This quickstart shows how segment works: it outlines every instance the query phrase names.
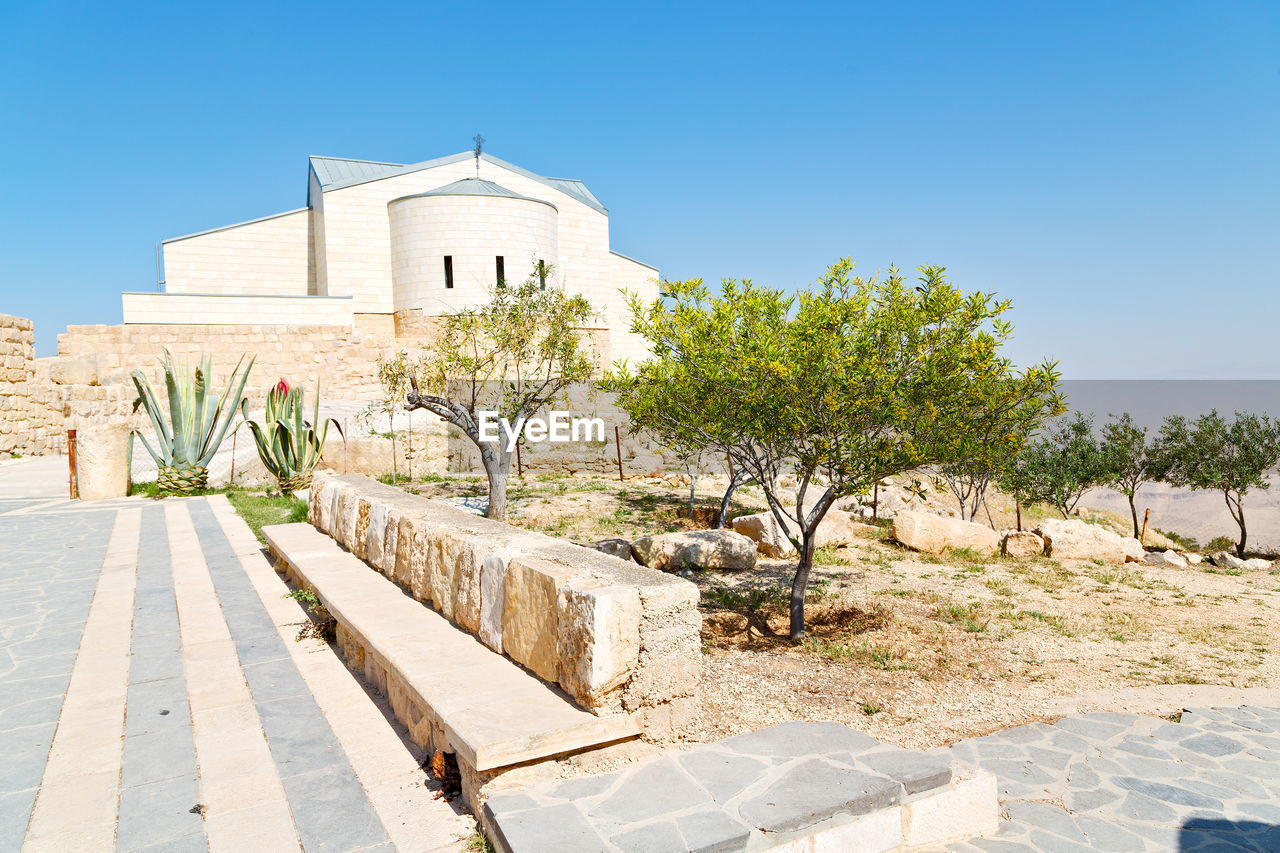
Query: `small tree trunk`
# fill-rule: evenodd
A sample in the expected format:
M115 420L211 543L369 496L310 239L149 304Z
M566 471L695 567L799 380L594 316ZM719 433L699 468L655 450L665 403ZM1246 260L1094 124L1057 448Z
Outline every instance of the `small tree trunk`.
M729 505L736 490L746 478L744 471L738 471L733 474L726 490L721 500L719 511L715 523L715 529L722 529L725 524L725 519Z
M1140 528L1136 508L1136 501L1135 494L1132 493L1128 495L1128 500L1131 511L1134 532L1133 534L1134 538L1141 538Z
M796 643L805 637L805 596L812 566L817 524L811 529L804 531L797 570L791 589L789 612L790 619L789 638Z
M501 521L505 520L507 500L507 483L509 475L511 456L505 449L497 450L490 447L481 447L481 458L488 478L489 492L489 502L486 518Z
M1022 530L1021 507L1021 503L1020 499L1015 499L1016 521L1016 526L1018 531L1021 532Z
M1247 538L1247 529L1243 511L1242 502L1238 504L1238 522L1240 529L1240 537L1237 546L1237 556L1241 559L1245 559Z

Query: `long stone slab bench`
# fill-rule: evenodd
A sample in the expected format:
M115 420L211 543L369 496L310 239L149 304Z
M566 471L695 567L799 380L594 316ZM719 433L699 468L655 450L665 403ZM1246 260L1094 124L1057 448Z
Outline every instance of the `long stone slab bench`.
M496 769L595 747L639 735L641 725L635 715L619 711L595 714L576 706L565 694L489 648L401 590L307 523L265 526L261 529L280 570L301 586L312 590L337 623L338 642L348 662L388 695L397 717L409 727L412 738L423 747L455 753L465 780Z
M580 706L601 714L624 711L639 715L647 738L661 739L684 730L701 713L698 692L701 671L699 593L690 581L543 535L473 515L450 505L409 494L366 477L318 473L309 490L308 520L372 569L381 573L495 652L505 655L550 684L556 684Z
M502 853L540 853L557 849L579 853L658 853L662 851L746 851L879 853L932 846L996 830L1000 817L995 776L956 762L952 758L891 747L839 723L791 722L678 752L672 751L652 761L606 775L579 777L492 795L485 803L482 823L490 829L490 838Z

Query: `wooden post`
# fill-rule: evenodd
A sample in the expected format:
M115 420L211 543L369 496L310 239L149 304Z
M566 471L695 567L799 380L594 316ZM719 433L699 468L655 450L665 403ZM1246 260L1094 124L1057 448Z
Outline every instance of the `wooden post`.
M1015 499L1016 517L1016 523L1017 529L1020 533L1022 531L1021 510L1021 505L1020 500Z
M521 450L519 441L517 441L515 449L517 458L518 476L522 478L523 476L523 472Z
M872 504L873 512L873 521L878 520L878 480L873 487L873 500Z
M1139 543L1145 545L1145 536L1147 529L1150 513L1150 509L1148 507L1144 514L1144 518Z
M76 440L77 430L68 428L67 433L68 459L69 461L69 495L70 499L78 499L78 485L76 471Z
M620 482L625 481L623 470L623 466L621 454L620 432L619 427L615 425L615 441L617 449L617 460Z

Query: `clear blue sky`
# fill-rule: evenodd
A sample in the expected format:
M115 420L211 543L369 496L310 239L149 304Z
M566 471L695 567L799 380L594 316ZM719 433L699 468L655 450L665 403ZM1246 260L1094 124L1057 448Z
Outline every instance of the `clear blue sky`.
M613 248L657 265L668 278L733 276L801 288L839 255L852 256L863 271L938 262L966 289L992 289L1015 300L1013 354L1020 362L1056 357L1069 377L1280 377L1280 2L947 3L521 3L89 4L0 3L0 311L34 318L40 355L52 354L66 324L120 322L120 291L154 289L154 246L157 240L305 205L307 154L411 162L465 150L479 130L493 154L544 174L583 178L611 210Z

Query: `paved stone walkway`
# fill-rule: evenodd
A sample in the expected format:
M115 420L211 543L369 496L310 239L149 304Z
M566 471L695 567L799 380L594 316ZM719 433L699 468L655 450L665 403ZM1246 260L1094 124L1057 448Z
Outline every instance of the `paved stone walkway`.
M1032 724L957 743L948 750L935 751L984 768L998 777L1006 819L996 835L943 848L960 853L1049 853L1083 851L1280 851L1280 708L1243 708L1191 709L1177 722L1130 714L1094 713L1065 717L1052 725Z
M59 498L56 485L40 493L29 478L11 478L11 462L0 468L0 683L0 851L155 850L457 851L474 824L459 808L434 798L437 789L420 766L421 756L391 721L389 710L372 698L324 644L295 639L302 613L260 551L258 543L224 498L148 501L135 499L89 504Z
M931 756L887 745L839 723L790 722L666 755L640 765L608 774L576 778L490 797L484 810L506 848L517 853L562 850L584 853L659 853L665 851L737 851L774 849L778 845L796 841L795 850L808 850L811 840L819 850L882 850L924 830L914 821L916 811L987 812L987 820L977 819L977 827L994 826L997 808L991 779L953 786L952 760L946 756ZM932 842L959 831L928 836Z

